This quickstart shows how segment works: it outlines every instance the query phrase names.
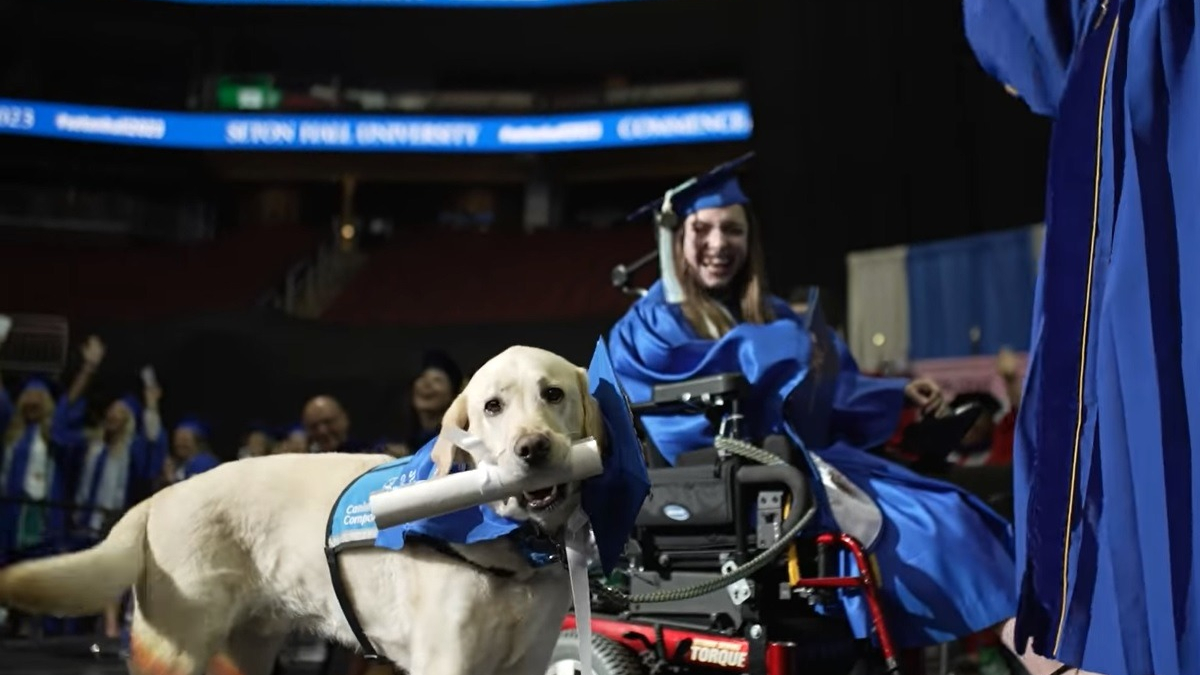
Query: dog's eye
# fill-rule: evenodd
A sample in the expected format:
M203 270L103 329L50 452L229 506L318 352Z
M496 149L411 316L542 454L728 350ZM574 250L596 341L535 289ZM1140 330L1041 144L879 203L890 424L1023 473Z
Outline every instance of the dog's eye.
M563 400L565 395L563 389L556 387L549 387L542 391L542 396L544 400L550 403L557 403Z
M496 415L502 412L503 406L500 400L496 398L492 398L485 402L484 407L485 414Z

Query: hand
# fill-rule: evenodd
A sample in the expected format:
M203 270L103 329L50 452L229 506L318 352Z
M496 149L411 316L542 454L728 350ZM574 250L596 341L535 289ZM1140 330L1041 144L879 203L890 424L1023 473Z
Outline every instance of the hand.
M1003 347L997 355L996 370L999 375L1006 380L1011 380L1017 376L1019 365L1017 355L1010 349Z
M940 388L933 380L926 378L919 378L911 381L906 385L904 390L906 397L920 408L923 414L936 416L945 411L947 404L944 394Z
M91 368L98 367L105 357L106 347L99 337L92 335L85 342L81 347L81 354L85 365Z

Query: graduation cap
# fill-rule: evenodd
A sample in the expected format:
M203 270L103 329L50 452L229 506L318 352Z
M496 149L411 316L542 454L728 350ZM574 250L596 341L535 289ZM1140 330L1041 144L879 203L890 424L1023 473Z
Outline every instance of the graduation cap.
M196 417L192 416L186 416L175 425L175 430L186 430L190 431L198 438L207 439L209 436L209 428L203 421Z
M825 447L829 442L830 419L833 414L833 396L827 394L831 388L836 388L841 369L840 361L832 331L826 323L818 286L808 287L805 297L807 308L801 320L811 339L807 373L788 396L785 404L792 413L787 416L794 431L809 447Z
M642 206L627 217L628 222L652 213L657 227L658 254L661 270L660 274L667 302L675 304L682 302L683 294L674 265L673 240L675 230L687 216L701 209L716 208L749 203L749 199L743 191L736 175L737 170L754 157L755 152L749 152L690 179L666 191L665 195Z
M134 429L139 433L143 427L143 406L140 397L134 393L127 393L117 398L115 402L119 402L128 409L134 425Z
M26 380L21 390L21 393L36 391L42 391L47 393L48 395L53 396L53 387L49 381L39 376L32 376Z
M119 398L118 401L127 407L131 415L140 425L140 421L142 410L142 405L141 400L136 394L128 393Z
M598 403L605 425L609 443L609 451L604 460L604 468L601 474L585 481L582 488L582 506L591 524L602 567L607 575L619 562L642 505L649 492L650 482L640 442L636 433L628 400L617 379L606 344L601 336L597 343L588 372L589 391Z

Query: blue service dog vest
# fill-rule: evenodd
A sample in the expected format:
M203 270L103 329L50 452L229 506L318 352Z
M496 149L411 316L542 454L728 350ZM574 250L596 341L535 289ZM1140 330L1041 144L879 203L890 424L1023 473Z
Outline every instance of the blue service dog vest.
M337 556L344 549L369 546L400 551L408 540L419 540L448 555L462 559L449 544L470 544L510 537L521 547L530 566L536 568L565 560L559 547L536 532L531 524L501 517L490 508L482 505L443 515L378 530L369 503L369 496L376 492L398 489L413 483L430 479L437 469L430 455L436 438L429 442L414 455L389 461L365 472L346 487L332 508L327 525L325 550L335 593L344 614L366 657L371 660L380 658L363 631L348 597ZM494 573L512 575L510 570L489 570ZM452 472L464 471L463 465L453 465Z
M331 510L327 526L325 551L334 590L351 629L369 660L379 658L363 632L351 607L337 560L338 551L349 547L372 546L399 551L409 538L418 537L449 555L462 558L448 545L477 543L509 536L522 547L532 567L539 567L556 561L566 562L561 547L536 531L532 525L500 517L488 507L481 506L377 531L368 500L374 491L396 489L432 477L436 469L431 457L434 438L411 457L396 459L369 470L347 486ZM638 513L649 491L650 482L628 401L616 377L605 341L599 338L588 371L589 392L599 405L609 446L602 473L583 482L581 496L582 508L590 523L603 573L608 574L619 562ZM589 629L586 620L579 628L585 644ZM464 467L453 467L451 471L461 471Z
M414 455L389 461L362 474L347 487L334 505L328 524L326 548L336 552L355 546L372 546L393 550L401 550L408 539L415 537L430 543L455 544L473 544L497 539L511 535L524 541L532 525L499 516L490 507L482 505L443 515L378 530L369 503L369 496L376 492L400 489L407 485L430 479L437 470L430 453L435 442L431 440ZM552 561L552 557L538 551L526 550L530 566L539 567ZM464 466L455 464L452 468L453 473L465 470Z

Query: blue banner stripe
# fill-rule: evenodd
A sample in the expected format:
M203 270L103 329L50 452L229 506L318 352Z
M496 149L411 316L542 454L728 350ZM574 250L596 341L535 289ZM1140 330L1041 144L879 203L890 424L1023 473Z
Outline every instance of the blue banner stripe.
M505 116L483 117L449 116L244 113L240 114L148 111L31 101L0 99L0 133L72 140L188 149L227 150L467 153L546 152L747 140L753 127L749 104L743 101L705 105L533 116Z
M384 6L406 6L456 8L536 8L638 1L640 0L158 0L179 4L206 5L288 6L377 7Z

